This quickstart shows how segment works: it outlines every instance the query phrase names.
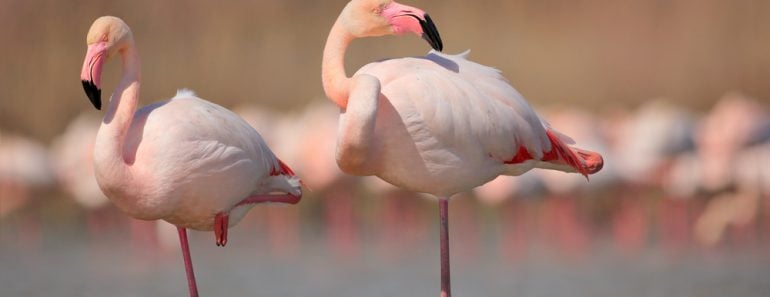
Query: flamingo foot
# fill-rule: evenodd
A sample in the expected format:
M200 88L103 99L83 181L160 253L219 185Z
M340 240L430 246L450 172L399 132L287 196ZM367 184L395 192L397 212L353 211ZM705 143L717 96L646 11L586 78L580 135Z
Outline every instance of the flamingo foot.
M229 221L229 214L225 212L219 212L215 217L215 222L214 229L216 240L216 246L225 246L227 242L227 238Z

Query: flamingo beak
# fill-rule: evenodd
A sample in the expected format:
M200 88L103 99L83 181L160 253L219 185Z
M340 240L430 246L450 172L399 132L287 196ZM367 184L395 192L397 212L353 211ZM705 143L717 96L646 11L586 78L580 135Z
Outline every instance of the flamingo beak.
M101 89L99 88L91 81L81 80L82 84L85 91L89 99L93 105L97 110L101 110Z
M92 104L97 110L101 110L101 75L107 52L107 46L106 42L98 42L88 46L87 52L81 74L81 81L85 92Z
M438 51L443 51L443 44L439 33L435 25L429 15L426 13L424 16L424 20L419 20L423 32L424 33L420 36L430 44L432 48Z
M402 34L408 32L412 32L420 36L429 43L434 50L443 51L443 44L441 40L440 35L435 25L429 15L420 9L394 2L392 2L382 11L382 15L389 20L395 34Z

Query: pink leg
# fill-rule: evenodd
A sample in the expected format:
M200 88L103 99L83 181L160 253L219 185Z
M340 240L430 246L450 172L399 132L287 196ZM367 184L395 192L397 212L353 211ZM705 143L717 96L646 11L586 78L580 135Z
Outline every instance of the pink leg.
M441 292L440 297L451 297L450 274L449 249L448 219L448 197L446 198L439 198L440 224L440 242L441 270Z
M198 297L198 293L197 286L195 278L189 249L189 245L186 230L185 228L177 227L182 251L184 260L187 277L188 283L188 287L191 297Z

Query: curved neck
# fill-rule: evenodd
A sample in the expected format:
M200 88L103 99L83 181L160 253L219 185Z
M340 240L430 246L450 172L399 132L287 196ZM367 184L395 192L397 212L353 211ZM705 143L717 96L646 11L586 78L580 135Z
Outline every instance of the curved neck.
M138 104L138 95L140 87L140 65L138 53L132 41L127 47L119 51L123 65L122 78L111 96L108 109L104 117L98 136L96 145L102 146L94 152L99 151L98 161L103 169L108 170L103 174L120 175L127 179L128 166L123 153L126 137Z
M345 50L354 38L343 28L339 17L331 29L323 52L322 71L322 81L326 96L341 108L346 109L349 92L349 84L350 78L346 75L344 61Z

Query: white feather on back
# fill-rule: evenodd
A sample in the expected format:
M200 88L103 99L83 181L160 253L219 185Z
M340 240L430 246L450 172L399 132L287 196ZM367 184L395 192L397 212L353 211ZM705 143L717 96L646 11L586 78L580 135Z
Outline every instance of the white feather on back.
M457 55L449 55L432 51L425 57L418 57L387 60L368 64L360 69L356 74L370 74L379 78L382 84L382 92L391 100L411 100L415 114L437 140L445 148L472 149L467 146L482 147L483 152L501 160L511 159L522 145L536 158L542 157L542 152L550 150L550 142L545 135L545 128L540 118L525 100L496 69L467 60L468 51ZM413 116L400 110L402 117ZM394 73L393 69L402 69L401 73Z

